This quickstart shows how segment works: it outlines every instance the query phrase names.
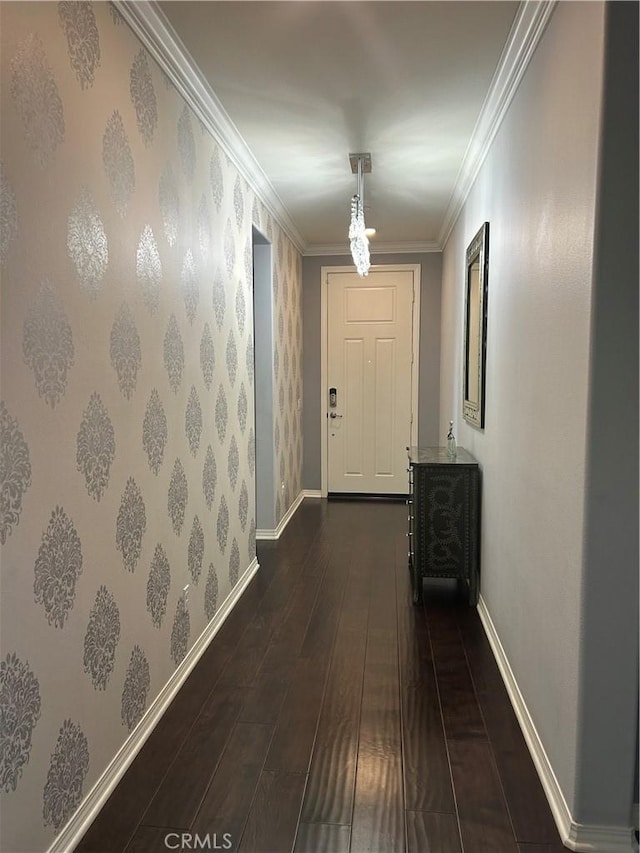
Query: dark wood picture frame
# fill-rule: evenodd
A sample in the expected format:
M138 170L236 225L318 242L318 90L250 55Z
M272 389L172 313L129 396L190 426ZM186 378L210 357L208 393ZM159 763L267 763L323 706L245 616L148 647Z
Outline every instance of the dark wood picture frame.
M463 416L467 422L483 430L485 423L486 359L487 329L488 276L489 240L489 223L485 221L471 241L466 251L465 262L465 291L463 379Z

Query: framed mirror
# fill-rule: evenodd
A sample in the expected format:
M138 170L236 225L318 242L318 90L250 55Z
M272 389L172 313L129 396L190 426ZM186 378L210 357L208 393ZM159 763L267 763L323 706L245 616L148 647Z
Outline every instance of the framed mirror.
M466 421L479 428L484 428L485 418L485 380L488 282L489 223L485 222L471 241L466 251L465 274L464 356L463 395L463 415Z

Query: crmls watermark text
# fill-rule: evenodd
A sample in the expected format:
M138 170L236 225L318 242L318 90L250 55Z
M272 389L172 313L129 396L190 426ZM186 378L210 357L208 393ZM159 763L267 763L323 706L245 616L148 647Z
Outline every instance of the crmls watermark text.
M230 833L224 833L220 835L217 833L210 833L202 834L187 832L173 832L166 835L164 841L165 847L171 850L229 850L232 846L232 837Z

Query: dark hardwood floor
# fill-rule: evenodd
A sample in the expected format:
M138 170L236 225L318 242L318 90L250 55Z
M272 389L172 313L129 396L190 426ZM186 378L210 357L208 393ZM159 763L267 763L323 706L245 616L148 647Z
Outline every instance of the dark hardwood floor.
M226 849L274 853L365 853L555 853L564 850L477 614L447 581L425 585L425 607L412 606L406 559L406 507L401 504L305 500L278 543L259 543L260 569L78 847L79 853L149 853L171 849Z

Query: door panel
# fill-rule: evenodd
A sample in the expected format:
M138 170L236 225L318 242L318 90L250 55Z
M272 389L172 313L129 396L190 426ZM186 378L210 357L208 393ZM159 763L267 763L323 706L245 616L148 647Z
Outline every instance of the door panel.
M328 468L328 490L332 493L404 494L407 490L406 463L406 448L411 442L411 426L414 272L410 270L376 270L365 279L351 272L328 272L328 325L327 348L328 386L337 388L337 406L328 410L327 426Z
M352 477L362 477L364 473L363 445L365 432L364 415L364 341L360 339L344 339L344 379L343 394L338 393L338 401L342 400L343 417L336 420L341 421L333 427L337 429L344 430L343 422L350 424L345 434L343 443L345 452L343 467L345 476Z
M378 287L348 287L345 292L346 296L345 303L345 318L347 323L393 323L395 319L395 301L396 291L395 287L388 287L384 288Z
M377 477L393 476L394 414L395 408L394 379L396 372L396 344L395 339L375 339L374 405L375 417L375 433L374 472Z

